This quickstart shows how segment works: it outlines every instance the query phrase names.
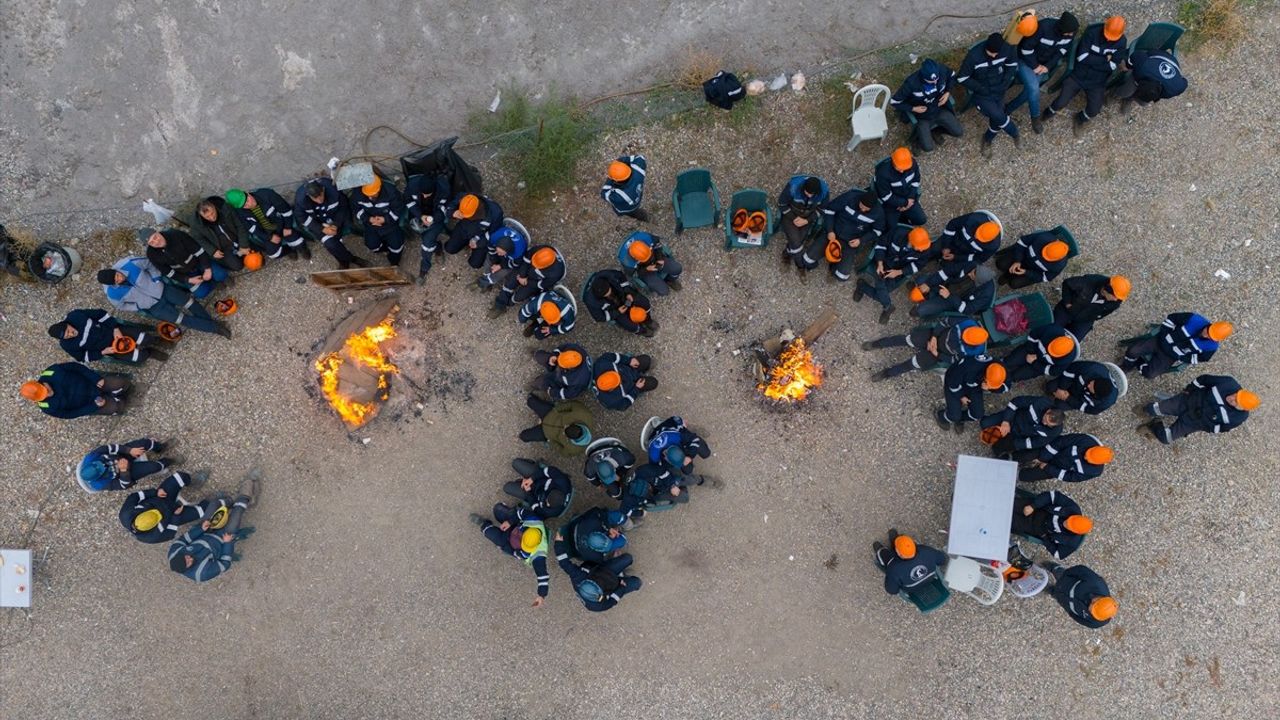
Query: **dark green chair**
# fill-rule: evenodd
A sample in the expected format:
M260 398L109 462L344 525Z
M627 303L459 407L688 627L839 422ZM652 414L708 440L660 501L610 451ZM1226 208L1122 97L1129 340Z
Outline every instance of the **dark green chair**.
M1143 51L1149 52L1156 51L1162 51L1171 53L1177 61L1176 44L1185 31L1183 27L1174 23L1159 22L1149 24L1142 34L1130 48L1130 52Z
M937 609L946 603L950 596L950 592L936 570L928 579L910 588L904 589L898 594L913 605L923 614L927 614Z
M733 194L728 208L724 225L726 240L726 249L743 248L762 248L767 246L769 238L775 231L775 218L769 203L768 195L764 190L752 188L737 191ZM732 227L731 219L740 208L750 213L760 211L765 213L766 217L765 228L758 242L737 236Z
M694 168L678 173L672 199L676 223L675 231L677 235L687 228L714 226L719 223L720 197L709 170L702 168Z
M1030 292L998 298L992 308L982 313L978 320L990 336L988 347L1001 347L1015 345L1024 341L1028 332L1053 322L1052 306L1041 292ZM996 330L995 307L1011 301L1021 301L1026 309L1028 324L1026 331L1019 335L1009 335Z

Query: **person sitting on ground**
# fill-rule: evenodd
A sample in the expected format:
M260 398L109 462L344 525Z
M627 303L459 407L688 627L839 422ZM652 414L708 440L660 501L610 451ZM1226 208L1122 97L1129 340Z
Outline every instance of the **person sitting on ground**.
M1064 410L1077 410L1090 415L1100 414L1115 404L1118 398L1118 391L1106 366L1099 362L1079 360L1070 364L1058 375L1050 378L1045 385L1045 393L1054 400L1054 407Z
M1114 96L1121 99L1121 114L1128 113L1134 101L1143 106L1162 100L1179 96L1186 90L1188 83L1181 71L1180 64L1172 52L1161 50L1147 51L1138 49L1125 62L1126 71L1122 76L1119 84L1113 92Z
M948 367L943 379L945 407L935 410L935 419L942 428L962 432L964 424L969 420L980 421L985 415L985 393L1001 393L1009 391L1005 383L1006 371L1001 363L984 354L973 356L962 356Z
M198 203L189 223L190 234L212 261L231 273L244 270L244 257L253 251L246 229L238 216L222 197L214 195L206 197Z
M899 347L906 347L913 350L913 355L909 359L874 373L870 379L875 383L913 371L928 371L942 363L951 364L964 357L976 357L985 355L989 333L972 319L960 317L946 317L931 325L916 328L904 335L893 335L862 343L861 348L865 350Z
M472 268L481 269L488 251L490 234L503 227L504 215L502 207L496 202L489 198L470 193L465 193L455 198L446 209L447 215L454 224L448 229L449 239L444 245L444 251L450 255L457 254L465 248L469 248L468 263Z
M318 177L308 181L299 187L295 193L294 208L300 221L298 229L312 240L320 243L338 263L339 270L347 270L353 265L361 268L370 266L369 262L351 253L342 239L352 233L352 212L349 197L337 189L336 184L328 177Z
M1014 289L1021 289L1037 283L1052 281L1066 268L1070 247L1052 229L1021 236L1015 244L997 252L994 257L995 267L1001 272L998 282Z
M1084 91L1086 98L1086 107L1074 116L1073 135L1080 136L1086 124L1100 114L1104 103L1106 87L1114 72L1128 55L1127 40L1125 36L1126 22L1121 15L1108 16L1101 26L1085 30L1077 47L1075 62L1070 73L1063 80L1059 94L1044 112L1044 119L1048 120L1065 109L1078 92Z
M589 611L602 612L614 608L624 595L639 590L642 585L641 578L625 574L633 562L632 556L624 553L599 564L587 562L577 564L570 558L568 544L561 533L556 533L554 547L558 565L568 576L577 596Z
M657 388L659 382L656 378L646 374L652 366L652 358L647 355L629 355L609 352L602 354L596 360L592 369L595 396L603 406L610 410L621 411L628 410L641 394L653 391Z
M162 453L167 445L155 439L143 438L121 444L113 443L98 446L85 455L77 467L76 478L81 487L89 493L113 490L126 490L142 479L152 474L163 471L176 464L176 460L170 457L162 457L157 460L149 459L147 452Z
M836 280L843 282L848 281L855 269L862 265L861 258L870 253L885 233L884 209L873 191L854 188L833 199L824 209L824 225L828 230L820 253L806 249L801 258L806 265L816 265L821 257L827 259L829 271Z
M553 402L573 399L591 387L594 376L592 372L593 362L586 350L580 345L569 343L560 346L552 351L538 350L534 352L534 359L547 370L534 381L531 389L535 391L545 391Z
M433 256L442 251L439 237L447 228L449 202L452 197L450 177L445 173L437 173L432 175L416 174L408 176L404 194L406 215L410 229L419 235L421 253L418 283L422 284L432 266Z
M1014 398L1002 409L986 416L980 422L982 441L991 447L993 457L1021 462L1037 457L1043 447L1061 434L1064 413L1052 407L1050 399L1038 396L1020 396Z
M659 327L657 320L652 317L650 300L633 286L618 269L604 269L592 274L581 297L592 318L598 322L611 323L626 331L646 337L652 337Z
M1015 347L1006 354L1002 361L1006 368L1010 384L1043 376L1056 376L1079 357L1079 344L1073 335L1057 324L1048 324L1029 331L1024 342Z
M1101 476L1106 466L1114 460L1114 451L1105 445L1095 436L1083 433L1067 433L1053 438L1041 448L1037 456L1027 461L1027 465L1019 470L1018 482L1035 482L1049 479L1065 482L1084 482Z
M600 507L595 507L572 518L560 528L559 533L568 541L566 549L569 555L588 562L603 563L620 554L628 541L622 529L626 517L618 510L610 510Z
M535 295L550 291L564 278L566 271L566 264L560 252L551 245L540 245L529 248L527 253L513 262L510 271L501 279L501 288L495 300L494 312L499 315L514 304L522 304ZM491 270L498 262L489 265Z
M1199 376L1180 393L1165 397L1158 395L1156 401L1145 407L1145 412L1155 418L1139 429L1167 445L1194 432L1225 433L1244 423L1260 404L1260 398L1251 391L1243 389L1233 377L1203 374ZM1171 425L1164 425L1163 417L1176 418Z
M159 231L152 228L142 228L137 231L137 237L147 247L145 256L167 281L189 292L198 300L207 297L219 283L228 280L230 276L222 265L214 263L199 244L187 233L174 229Z
M131 382L127 375L110 373L103 375L79 363L67 362L51 365L41 372L37 379L23 383L20 390L22 397L36 404L44 414L61 419L72 419L94 415L117 415L125 413Z
M618 252L619 262L627 273L632 273L648 289L660 296L667 296L670 291L679 291L683 288L680 279L683 268L659 237L643 231L634 231L623 240Z
M783 262L793 262L801 269L807 269L801 258L802 252L811 239L821 237L823 215L822 210L829 199L829 189L825 181L815 176L797 175L789 180L780 193L777 202L779 210L779 223L786 239L783 257Z
M1223 342L1234 332L1234 326L1230 322L1222 321L1213 322L1198 313L1180 312L1169 314L1153 335L1137 339L1129 343L1120 363L1121 370L1130 372L1136 369L1146 378L1150 379L1186 366L1193 366L1210 361Z
M293 209L275 190L263 187L250 192L233 188L224 193L226 201L237 213L252 244L270 259L277 259L287 254L293 259L310 259L311 253L305 242L305 236L295 230L293 226Z
M649 462L636 467L624 486L621 496L619 510L632 524L638 523L645 518L646 508L656 505L670 505L687 503L690 499L685 487L693 482L692 477L686 477L678 471L664 464Z
M158 487L131 492L124 501L118 515L121 524L137 540L144 543L153 544L172 540L177 534L180 527L188 523L209 518L222 501L210 499L198 504L189 502L180 495L185 488L198 488L206 482L208 473L200 471L193 474L175 472L163 481Z
M198 583L207 582L228 571L240 557L235 551L235 542L251 536L255 528L242 526L244 513L255 505L260 494L259 477L255 471L250 474L238 489L225 524L220 528L215 528L212 519L207 519L187 530L182 537L171 543L168 552L169 567L173 571Z
M178 287L164 282L161 273L144 257L128 257L117 262L112 268L98 271L97 278L111 304L120 311L138 313L159 321L169 322L197 331L215 333L229 339L232 331L225 323L215 320L191 294Z
M951 95L955 82L955 75L946 65L931 58L926 58L921 65L920 69L908 75L890 100L890 105L897 110L903 122L909 124L914 117L915 126L911 137L917 148L926 153L931 152L945 141L945 136L962 137L963 129L951 106Z
M403 197L394 182L384 180L376 173L372 180L358 189L353 189L350 194L351 205L354 210L354 221L361 224L365 246L371 253L385 252L389 266L398 267L401 262L405 238L401 223L404 205Z
M469 519L480 528L483 536L492 543L503 553L521 561L533 570L537 584L537 594L531 606L538 608L543 605L548 594L550 576L547 565L548 540L546 527L542 521L535 518L529 518L521 522L510 515L496 516L492 521L472 512Z
M649 218L648 213L641 208L647 165L644 155L621 155L609 164L606 179L601 191L601 196L617 216L630 216L641 222L647 222Z
M553 289L539 294L531 298L522 306L517 321L524 326L523 333L524 337L535 337L540 340L559 335L563 335L573 330L576 320L576 308L571 298L566 297L557 290Z
M539 423L520 432L519 437L522 442L546 442L559 454L565 456L583 456L592 438L591 426L592 418L590 410L582 402L575 400L553 404L534 395L527 395L526 404L539 417Z
M921 179L919 167L908 147L899 147L889 156L878 161L874 168L873 189L882 204L885 215L885 228L894 228L900 223L915 226L925 226L928 217L919 203L921 191Z
M993 142L1003 130L1013 139L1015 146L1020 147L1019 129L1005 110L1004 96L1017 73L1018 62L1014 48L998 33L991 33L984 42L971 48L965 56L957 73L956 81L969 90L971 102L988 121L988 127L982 139L980 150L984 157L991 157Z
M570 478L560 468L527 458L514 458L511 464L520 477L503 485L504 493L520 501L515 507L500 503L495 505L494 516L511 518L521 523L527 518L547 520L559 517L567 510L572 500L573 490Z
M1048 592L1077 623L1093 629L1101 628L1111 621L1119 607L1103 578L1087 566L1079 565L1069 568L1056 563L1048 563L1042 566L1052 575L1053 583Z
M602 441L601 446L591 449L584 466L584 475L591 484L601 489L611 498L620 499L624 485L636 463L636 456L624 445L615 439L610 442Z
M1083 514L1079 504L1064 493L1049 491L1034 495L1023 491L1017 491L1012 511L1011 534L1037 539L1055 560L1064 560L1078 550L1093 527L1092 519Z
M705 439L688 427L680 416L670 416L655 426L645 449L650 462L655 463L665 462L667 458L664 452L668 447L678 447L683 454L680 462L671 465L686 475L692 475L694 471L694 458L706 459L711 456L711 450Z
M1033 131L1037 134L1043 133L1043 123L1041 117L1041 86L1069 53L1079 26L1077 18L1069 12L1063 12L1059 18L1037 18L1033 15L1027 15L1020 21L1018 31L1022 38L1017 47L1019 60L1016 72L1022 84L1022 90L1004 108L1006 114L1011 114L1025 102L1028 104Z
M97 309L74 309L61 321L48 327L48 334L59 341L59 346L76 361L87 363L100 361L106 358L137 366L150 358L163 363L170 356L165 352L155 348L162 341L158 334L148 328L120 323L105 310Z
M986 266L971 267L965 274L950 279L941 271L918 277L910 295L914 303L909 314L913 317L928 319L946 313L975 316L988 310L994 305L996 291L995 272Z
M940 569L947 561L947 556L940 551L927 545L916 543L910 536L900 534L894 529L889 529L889 544L893 549L878 541L873 542L873 552L876 565L885 575L884 591L892 596L907 591L935 577Z
M895 310L890 296L896 288L917 274L932 258L931 242L927 231L922 227L913 227L898 225L893 227L878 240L871 253L869 269L857 281L853 296L854 302L860 302L865 294L870 294L883 308L878 320L878 324L886 324Z
M1054 308L1054 322L1061 326L1081 341L1091 332L1096 322L1108 316L1120 307L1131 291L1131 284L1128 278L1122 275L1109 276L1096 274L1088 274L1065 279L1062 284L1061 298Z

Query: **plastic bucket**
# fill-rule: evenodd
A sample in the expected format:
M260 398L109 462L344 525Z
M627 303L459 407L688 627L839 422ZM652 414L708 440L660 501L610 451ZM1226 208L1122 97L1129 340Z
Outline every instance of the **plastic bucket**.
M28 270L40 281L51 284L56 284L79 272L82 263L82 259L78 252L73 248L46 242L38 246L28 259ZM51 266L47 269L44 264L47 257L51 260Z

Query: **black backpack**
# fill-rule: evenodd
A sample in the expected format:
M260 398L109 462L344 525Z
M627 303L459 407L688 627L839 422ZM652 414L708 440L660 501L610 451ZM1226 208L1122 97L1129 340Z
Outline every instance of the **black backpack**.
M745 90L736 75L722 70L703 84L704 94L707 101L713 105L728 110L732 108L733 104L746 96Z

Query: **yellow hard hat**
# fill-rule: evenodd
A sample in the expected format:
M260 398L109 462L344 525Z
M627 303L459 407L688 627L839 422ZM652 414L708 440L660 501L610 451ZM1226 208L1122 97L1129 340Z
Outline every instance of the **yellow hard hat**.
M162 514L159 510L153 509L148 509L134 517L133 524L135 531L142 532L150 531L159 525L163 518Z
M537 528L524 528L521 538L521 549L527 553L532 553L537 550L542 541L543 535L542 531Z

